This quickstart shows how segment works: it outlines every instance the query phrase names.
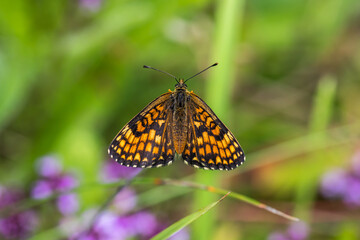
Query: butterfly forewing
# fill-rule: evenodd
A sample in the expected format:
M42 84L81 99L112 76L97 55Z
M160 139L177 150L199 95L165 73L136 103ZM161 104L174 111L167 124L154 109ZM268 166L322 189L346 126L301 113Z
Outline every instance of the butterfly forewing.
M207 105L203 100L193 93L189 93L190 97L190 100L187 106L187 112L190 122L187 144L182 154L182 157L186 163L198 168L218 170L230 170L235 168L244 162L244 154L242 149L234 136Z
M171 164L174 158L175 152L171 134L170 123L172 120L172 112L168 110L171 104L170 93L165 93L153 101L147 106L127 124L123 128L114 139L111 144L108 151L111 157L121 164L126 166L137 167L157 167Z

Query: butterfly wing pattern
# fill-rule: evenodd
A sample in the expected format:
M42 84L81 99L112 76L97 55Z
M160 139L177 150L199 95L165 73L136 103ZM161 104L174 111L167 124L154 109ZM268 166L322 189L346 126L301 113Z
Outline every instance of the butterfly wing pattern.
M208 105L199 97L190 91L190 102L188 105L188 116L190 120L190 127L187 144L182 155L182 157L186 164L193 166L197 168L216 170L231 170L237 167L243 163L245 159L244 154L242 149L234 136L218 118Z
M189 92L186 85L182 79L180 79L173 92L169 90L169 92L162 95L149 104L127 124L123 128L113 140L108 150L109 155L119 163L129 167L139 167L146 168L159 167L171 164L174 160L175 154L181 156L185 163L196 168L216 170L231 170L242 164L245 160L244 152L235 137L219 119L207 104L199 97L191 91Z
M170 93L165 93L150 103L137 115L127 124L123 128L113 140L108 150L109 155L119 163L122 165L130 167L159 167L171 164L173 161L175 152L169 127L169 122L172 118L172 113L169 109L170 100Z

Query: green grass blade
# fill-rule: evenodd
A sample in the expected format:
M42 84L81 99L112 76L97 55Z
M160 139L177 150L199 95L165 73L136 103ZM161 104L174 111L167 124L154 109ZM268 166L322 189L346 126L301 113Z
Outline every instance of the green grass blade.
M334 77L330 75L326 75L319 80L318 86L317 93L315 97L313 106L312 115L310 120L310 124L309 129L313 132L324 130L328 127L330 121L333 113L334 107L334 101L336 93L337 85L337 81Z
M160 178L152 180L147 179L156 184L163 185L176 186L188 188L192 188L196 189L203 190L209 193L215 193L220 194L222 195L230 192L230 191L212 186L208 185L205 185L193 182L181 180L163 179L158 179ZM241 194L233 192L232 192L228 195L233 198L241 201L274 214L289 220L294 221L299 221L299 219L295 217L291 216L260 202L256 200ZM143 184L145 179L142 179Z
M206 94L205 100L222 121L227 122L227 114L230 107L230 95L235 79L235 74L236 66L235 62L238 33L241 31L241 20L244 9L244 0L224 0L222 1L217 1L214 37L214 43L212 51L212 58L211 62L219 62L220 66L209 73L209 81L206 87ZM193 225L192 238L194 239L203 240L211 238L216 220L216 211L212 211L206 218L202 218ZM220 176L212 172L198 171L196 175L196 182L214 185L221 182ZM206 192L197 191L194 196L194 209L198 209L199 207L214 201L214 196Z
M318 84L317 92L314 99L312 114L310 120L310 125L309 127L310 133L320 133L317 138L312 141L311 144L316 145L322 144L327 141L327 135L325 131L328 127L334 110L334 103L337 86L337 81L334 77L325 75L320 80ZM319 176L321 176L323 169L321 166L325 164L331 156L328 156L321 152L310 156L313 160L314 163L312 168L307 171L306 175L303 175L303 179L300 183L296 191L296 203L295 214L306 220L310 220L311 216L311 211L312 205L316 196L318 184L317 184Z
M152 238L152 240L158 240L167 239L174 234L193 222L194 221L206 213L211 209L214 207L221 201L231 193L229 191L228 193L218 200L199 210L181 219L170 226Z

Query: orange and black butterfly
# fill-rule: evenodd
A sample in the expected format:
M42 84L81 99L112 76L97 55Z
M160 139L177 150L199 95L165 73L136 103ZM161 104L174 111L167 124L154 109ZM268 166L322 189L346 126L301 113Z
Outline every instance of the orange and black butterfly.
M129 122L121 130L113 140L108 150L109 155L119 163L125 166L146 168L159 167L169 165L173 162L176 154L182 158L186 164L190 165L196 168L219 170L230 170L236 168L244 162L245 158L244 153L240 145L234 136L220 120L205 102L193 92L189 92L185 83L188 80L178 79L172 75L148 66L144 66L167 74L175 78L177 82L174 92L170 90L154 100ZM217 62L211 66L193 76L193 77L201 73L209 68L217 65Z

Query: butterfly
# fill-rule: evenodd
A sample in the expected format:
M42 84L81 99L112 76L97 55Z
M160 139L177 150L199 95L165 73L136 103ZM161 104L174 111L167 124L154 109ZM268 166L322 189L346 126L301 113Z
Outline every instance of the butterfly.
M185 82L190 79L210 68L217 65L217 62L209 67L189 78L185 81L183 79L179 79L168 73L145 65L144 68L150 68L172 76L177 81L174 92L170 90L157 98L150 103L138 114L123 127L113 140L108 150L109 156L122 165L129 167L137 167L146 168L159 167L169 165L174 161L175 156L181 157L186 164L200 169L223 170L231 170L242 164L245 160L245 155L240 145L234 136L220 120L206 103L192 91L188 91Z

